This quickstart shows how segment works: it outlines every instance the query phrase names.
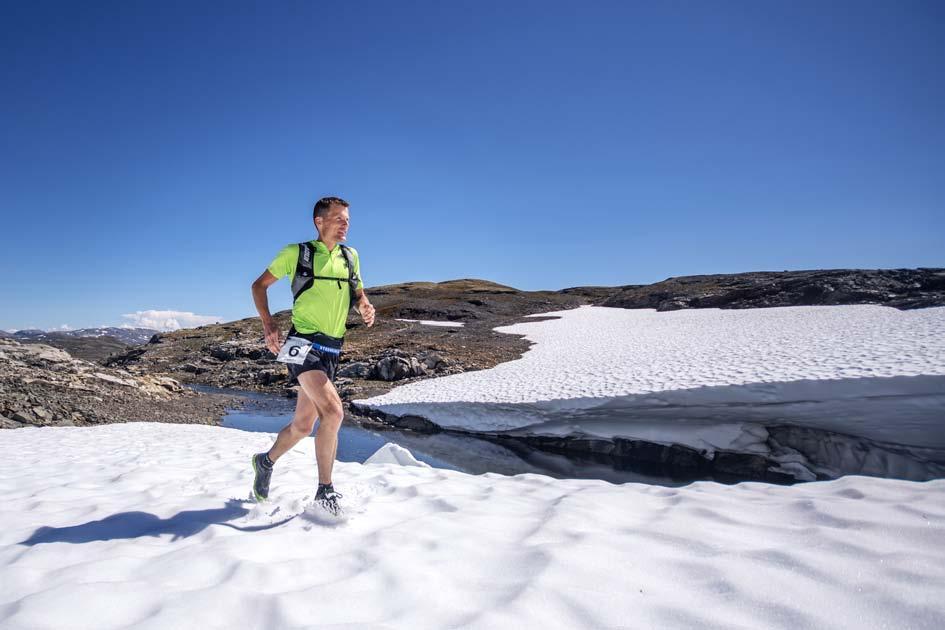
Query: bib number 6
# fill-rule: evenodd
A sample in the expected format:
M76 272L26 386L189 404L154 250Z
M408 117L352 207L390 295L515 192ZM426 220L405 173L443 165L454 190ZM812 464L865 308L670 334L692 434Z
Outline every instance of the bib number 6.
M311 342L305 339L297 337L288 337L282 347L275 361L286 363L297 364L303 364L311 348Z

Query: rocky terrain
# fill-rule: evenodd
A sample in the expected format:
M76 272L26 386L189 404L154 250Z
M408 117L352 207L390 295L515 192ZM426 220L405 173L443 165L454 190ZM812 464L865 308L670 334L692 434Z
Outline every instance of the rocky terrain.
M667 311L689 308L757 308L787 306L818 305L879 304L901 309L912 309L943 305L945 301L945 269L920 268L916 269L854 270L824 270L781 272L761 272L675 277L654 284L619 287L597 305L632 309L645 308Z
M578 287L554 291L522 291L487 281L468 279L436 283L415 282L369 288L368 293L377 309L376 325L367 329L353 311L336 384L345 401L380 394L403 382L486 368L518 358L529 346L521 336L497 333L495 327L515 323L527 315L573 308L586 304L626 308L653 308L661 311L688 308L748 308L795 305L876 303L903 309L945 305L945 269L896 270L842 270L752 273L679 277L653 284L616 287ZM9 337L0 341L5 358L0 361L0 407L4 426L71 421L76 424L138 419L208 422L222 415L224 397L206 397L178 387L182 383L265 392L292 397L297 394L297 384L288 381L286 370L264 346L260 319L253 318L153 335L145 345L123 348L94 364L55 354L49 346L22 346L14 352ZM462 322L462 327L436 327L399 319ZM290 311L274 314L284 334L290 326ZM379 422L349 406L356 420ZM50 345L65 343L56 335L46 338ZM23 355L27 347L44 348L34 355Z
M484 369L520 356L529 345L518 336L496 333L491 329L520 321L523 316L591 304L611 307L674 310L684 308L749 308L787 305L877 303L906 309L945 304L945 269L909 270L844 270L753 273L672 278L655 284L618 287L579 287L555 291L522 291L487 281L467 279L437 283L416 282L370 288L368 292L378 311L375 327L365 328L353 310L337 384L344 400L383 393L395 383L471 370ZM156 335L144 346L111 357L105 364L115 366L135 366L149 373L162 373L183 381L212 386L294 394L293 384L286 381L286 370L264 346L259 318L249 319ZM465 324L458 328L435 327L398 319L451 321ZM284 332L290 327L290 312L284 311L274 315Z
M520 321L523 315L573 308L607 296L611 288L529 292L479 280L461 280L438 283L409 283L379 287L367 290L377 310L376 324L368 329L353 310L348 321L349 329L336 383L344 400L383 393L397 383L489 367L519 357L529 346L520 336L497 333L492 328ZM297 384L288 382L286 369L265 347L260 319L254 318L155 335L148 344L111 357L105 362L108 366L135 368L147 373L161 373L182 381L209 386L295 395ZM454 328L436 327L397 319L460 321L465 325ZM284 335L292 323L290 310L273 314Z
M239 405L238 399L214 394L198 394L182 386L180 382L166 376L143 373L139 370L110 369L97 364L70 356L67 352L44 344L24 344L7 337L0 339L0 428L17 428L25 426L81 426L124 421L146 421L212 424L218 422L227 408Z

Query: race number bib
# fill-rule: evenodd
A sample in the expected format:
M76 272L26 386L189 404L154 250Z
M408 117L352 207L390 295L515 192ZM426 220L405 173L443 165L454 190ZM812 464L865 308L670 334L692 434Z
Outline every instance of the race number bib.
M290 336L286 340L279 353L276 358L276 361L285 363L298 364L302 364L311 349L311 342L302 338Z

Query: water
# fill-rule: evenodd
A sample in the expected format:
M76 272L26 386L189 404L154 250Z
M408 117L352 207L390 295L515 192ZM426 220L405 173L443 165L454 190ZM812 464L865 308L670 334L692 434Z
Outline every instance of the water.
M199 387L203 391L213 391L234 395L238 395L247 401L242 409L229 410L223 419L222 426L254 432L277 433L291 421L294 412L295 400L260 393ZM362 463L386 443L397 440L349 423L343 423L339 433L339 441L337 455L338 461ZM416 458L437 468L460 469L427 453L413 452Z
M472 474L495 473L507 475L534 473L560 478L600 479L614 483L634 482L670 486L683 485L693 480L619 469L588 457L550 453L522 445L511 448L468 435L451 433L421 434L392 428L380 430L366 428L346 421L340 429L337 456L338 461L362 463L386 443L392 442L409 450L417 459L437 468L450 469ZM268 394L191 385L197 391L220 393L241 397L245 402L244 408L229 410L221 422L224 427L256 432L277 433L292 420L296 400Z

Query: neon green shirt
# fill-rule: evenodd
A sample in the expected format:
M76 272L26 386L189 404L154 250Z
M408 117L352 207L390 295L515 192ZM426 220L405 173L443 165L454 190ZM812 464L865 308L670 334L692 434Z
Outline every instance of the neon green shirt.
M292 311L292 321L296 331L306 334L318 332L335 337L343 337L346 330L346 320L350 305L350 293L347 281L348 271L340 246L336 244L333 250L329 251L323 242L316 240L310 242L314 245L313 267L314 275L341 278L341 283L325 280L316 279L311 288L303 292L295 302ZM282 248L267 268L278 280L285 276L293 277L296 269L299 253L298 244L293 243ZM360 279L360 268L359 255L354 248L349 247L354 260L355 271ZM363 289L363 282L359 281L357 288Z

